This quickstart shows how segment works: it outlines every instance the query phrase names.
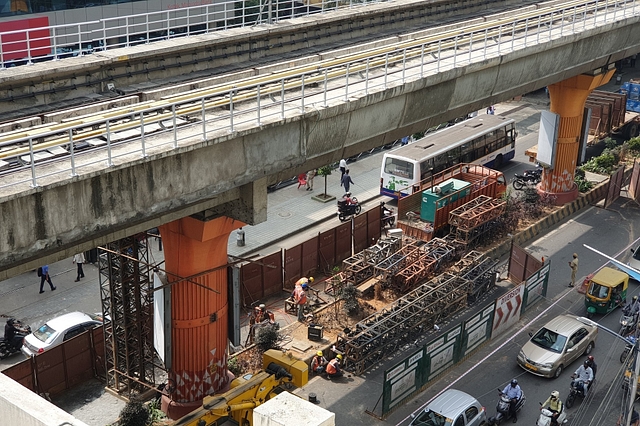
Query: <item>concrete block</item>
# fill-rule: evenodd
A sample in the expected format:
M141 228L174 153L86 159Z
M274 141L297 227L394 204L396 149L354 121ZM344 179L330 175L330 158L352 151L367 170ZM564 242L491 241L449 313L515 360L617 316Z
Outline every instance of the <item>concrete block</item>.
M253 426L335 426L335 414L308 401L287 392L283 392L253 410Z

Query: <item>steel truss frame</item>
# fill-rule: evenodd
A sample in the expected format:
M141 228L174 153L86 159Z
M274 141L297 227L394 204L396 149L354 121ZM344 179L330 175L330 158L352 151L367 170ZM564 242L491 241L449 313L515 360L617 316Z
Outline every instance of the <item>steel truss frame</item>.
M104 328L107 387L119 395L129 398L147 390L155 385L155 367L154 363L155 351L153 343L153 288L152 271L149 261L149 248L146 234L139 234L107 244L105 249L99 248L99 279L103 314L109 316L110 320L105 322Z
M454 268L458 270L458 275L474 283L473 288L468 295L468 301L470 304L475 302L484 294L490 291L495 284L496 275L495 274L498 261L484 256L484 254L477 251L471 251L455 264Z
M449 224L465 231L469 231L483 224L500 216L504 211L506 207L506 201L493 198L485 195L481 195L476 198L451 211L449 215Z
M402 239L395 237L387 237L379 240L377 244L362 251L349 258L344 260L342 265L344 277L344 282L353 284L355 287L374 275L374 266L383 260L389 257L401 248L402 244Z
M419 251L419 255L414 262L406 265L406 267L398 271L391 279L391 283L396 291L403 293L414 287L427 278L451 259L456 251L456 248L443 239L435 238L420 247Z
M417 338L436 324L456 312L467 306L467 295L473 288L473 283L463 278L448 273L444 273L399 299L389 307L364 319L356 325L356 329L346 337L341 337L338 342L338 349L344 353L345 368L355 374L361 374L376 364L380 360L397 349L401 345Z

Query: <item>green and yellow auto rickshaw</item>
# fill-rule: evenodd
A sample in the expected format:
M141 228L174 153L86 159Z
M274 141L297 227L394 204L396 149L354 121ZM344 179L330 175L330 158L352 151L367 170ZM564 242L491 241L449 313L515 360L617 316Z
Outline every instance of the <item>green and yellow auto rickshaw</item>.
M629 275L616 269L608 267L604 267L593 276L589 281L585 297L585 305L587 309L587 317L591 317L595 313L602 314L606 314L625 303L629 279Z

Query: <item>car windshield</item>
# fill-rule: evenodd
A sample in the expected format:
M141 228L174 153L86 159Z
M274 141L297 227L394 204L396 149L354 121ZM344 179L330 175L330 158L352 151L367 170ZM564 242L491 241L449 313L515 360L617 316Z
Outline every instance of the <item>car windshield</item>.
M533 343L543 348L554 352L561 353L565 345L567 338L552 331L545 328L540 329L531 339Z
M50 327L48 324L45 324L32 333L37 339L45 343L46 343L54 338L57 333L57 331Z
M609 291L609 287L608 287L592 282L592 284L589 289L589 295L590 295L596 298L603 299L607 298Z
M429 411L424 411L421 415L416 418L412 424L412 426L445 426L447 423L447 419L443 416L431 410L427 410Z

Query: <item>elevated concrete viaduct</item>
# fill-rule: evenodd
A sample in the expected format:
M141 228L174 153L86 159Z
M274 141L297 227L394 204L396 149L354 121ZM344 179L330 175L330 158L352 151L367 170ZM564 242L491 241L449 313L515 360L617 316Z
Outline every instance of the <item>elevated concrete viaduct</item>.
M0 241L0 279L33 269L43 262L64 258L76 252L197 212L210 211L210 217L225 215L247 223L255 223L265 219L265 185L276 176L289 176L383 144L488 105L600 68L640 51L640 32L636 30L640 16L634 16L605 25L472 64L451 69L438 74L339 103L333 103L322 109L310 109L281 121L210 138L204 142L194 137L193 143L146 157L121 157L119 163L71 178L44 179L38 188L10 187L0 195L0 206L2 229Z

